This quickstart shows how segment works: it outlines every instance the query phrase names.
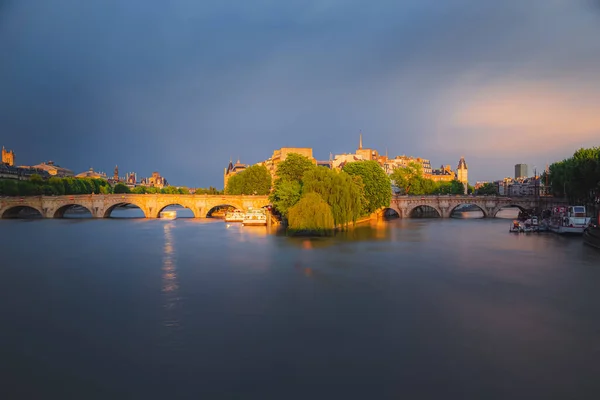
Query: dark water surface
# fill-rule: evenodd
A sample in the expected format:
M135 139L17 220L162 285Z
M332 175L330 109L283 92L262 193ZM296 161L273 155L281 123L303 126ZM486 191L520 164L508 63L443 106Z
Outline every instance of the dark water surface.
M245 228L212 220L74 220L0 221L0 294L0 348L1 398L123 399L178 398L213 399L368 399L391 398L418 399L600 399L600 252L583 245L580 238L563 238L551 234L509 235L509 220L398 220L375 227L361 228L335 238L318 240L293 239L267 234L266 228Z

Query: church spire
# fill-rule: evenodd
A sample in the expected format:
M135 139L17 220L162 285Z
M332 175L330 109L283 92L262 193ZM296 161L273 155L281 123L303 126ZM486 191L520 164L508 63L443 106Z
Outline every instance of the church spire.
M362 149L363 148L362 135L362 130L360 130L359 141L359 149Z

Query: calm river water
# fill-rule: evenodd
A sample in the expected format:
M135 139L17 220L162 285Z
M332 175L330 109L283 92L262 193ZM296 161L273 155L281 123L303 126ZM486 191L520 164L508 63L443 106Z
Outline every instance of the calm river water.
M550 234L510 235L508 220L400 220L356 229L334 238L314 240L288 238L267 233L266 228L246 228L216 220L5 220L1 221L0 331L0 399L129 399L180 398L203 399L539 399L600 399L600 252L583 245L580 238L565 238Z

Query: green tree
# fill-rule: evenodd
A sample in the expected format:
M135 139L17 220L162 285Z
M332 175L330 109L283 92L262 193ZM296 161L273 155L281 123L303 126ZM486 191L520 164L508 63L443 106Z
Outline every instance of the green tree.
M271 176L265 166L261 165L254 165L235 175L228 179L226 193L232 195L249 195L253 194L260 195L265 195L269 194L271 186Z
M334 220L330 206L325 202L319 194L315 193L305 193L298 203L289 209L288 226L289 233L299 233L320 234L324 235L332 232L334 228Z
M42 184L45 182L39 174L32 174L30 178L30 181L35 184Z
M16 180L4 180L3 183L2 190L2 194L8 196L15 196L19 195L19 187Z
M288 210L300 200L302 191L302 186L300 182L296 181L291 181L284 179L277 179L275 183L274 188L269 198L275 208L283 217L287 218Z
M423 194L421 186L422 181L424 178L421 164L414 162L409 162L407 166L403 168L395 168L390 177L391 179L399 189L406 194Z
M567 159L551 164L548 173L544 175L543 180L547 179L550 186L551 193L560 197L566 197L572 202L590 203L594 198L600 194L600 147L585 149L580 149L575 152L573 156Z
M129 187L122 183L118 183L114 186L113 193L118 194L130 193L131 192L129 188Z
M335 225L342 227L347 227L350 223L354 223L363 213L365 201L362 184L362 178L359 176L352 176L343 171L340 172L321 167L315 167L306 171L303 178L303 184L302 193L304 194L313 192L318 193L325 202L330 206Z
M160 189L160 193L165 194L179 194L179 190L175 187L173 186L167 186Z
M51 177L48 181L49 185L53 187L53 192L57 195L64 195L65 193L65 186L62 179L58 177Z
M478 195L497 195L498 193L497 187L494 183L490 182L486 182L480 187L476 190Z
M348 163L343 167L343 171L352 176L360 176L362 180L364 197L363 208L363 214L368 215L383 207L389 207L391 200L392 192L390 179L384 171L376 161L368 160L370 161L363 161Z
M313 168L316 165L308 158L296 153L289 153L284 161L280 162L277 166L276 174L279 179L287 180L293 182L300 182L305 172Z
M197 188L195 192L197 194L198 194L219 195L224 193L224 191L221 191L211 186L208 188Z

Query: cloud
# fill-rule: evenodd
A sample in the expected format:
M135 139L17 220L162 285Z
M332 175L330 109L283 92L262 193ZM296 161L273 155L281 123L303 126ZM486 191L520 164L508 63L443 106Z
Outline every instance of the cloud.
M473 179L502 177L515 161L541 164L550 157L566 157L582 144L595 143L598 120L593 111L599 107L600 33L598 5L590 0L544 0L484 2L478 0L330 1L151 1L49 0L37 2L0 2L0 135L1 143L16 150L18 159L30 164L51 158L75 170L94 168L108 170L116 165L144 176L157 169L173 183L194 186L220 185L222 169L231 156L249 164L266 158L280 146L310 146L318 157L355 150L359 129L363 129L365 144L393 154L411 154L431 159L434 164L456 163L461 155L466 156Z

